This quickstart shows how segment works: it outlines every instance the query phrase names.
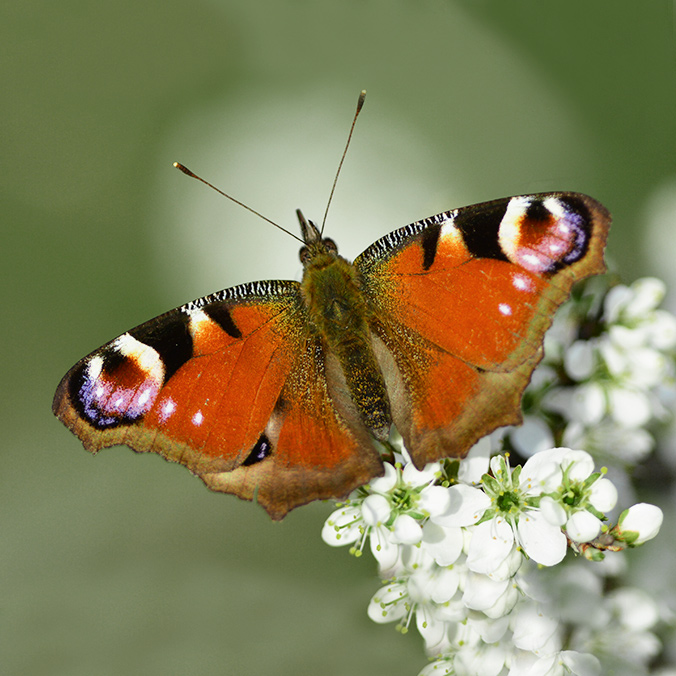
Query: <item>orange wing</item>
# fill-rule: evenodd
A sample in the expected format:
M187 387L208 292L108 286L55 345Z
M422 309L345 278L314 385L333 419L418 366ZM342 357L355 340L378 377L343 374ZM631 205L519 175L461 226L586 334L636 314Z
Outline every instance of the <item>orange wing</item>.
M417 467L446 456L463 457L474 442L497 427L521 422L520 398L542 354L543 337L558 306L567 298L574 281L604 271L603 252L611 217L602 205L587 196L574 193L550 193L502 199L447 212L399 229L377 241L355 261L371 308L374 343L390 396L392 416Z
M155 452L184 465L201 478L209 488L260 502L274 519L280 519L292 508L319 498L342 497L383 470L371 438L348 407L335 406L329 393L324 352L309 332L297 282L259 282L236 287L190 303L131 330L77 363L62 380L54 397L53 411L83 442L86 449L95 452L104 447L125 444L137 452Z

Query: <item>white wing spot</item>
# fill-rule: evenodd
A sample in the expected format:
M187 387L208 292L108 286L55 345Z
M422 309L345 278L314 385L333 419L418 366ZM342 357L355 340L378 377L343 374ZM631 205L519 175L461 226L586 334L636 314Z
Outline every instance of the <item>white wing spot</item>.
M150 389L145 389L139 397L138 402L139 406L144 406L149 400L151 396L151 392Z
M165 423L167 420L176 409L176 403L171 399L167 399L163 404L160 410L159 417L162 423Z
M192 419L192 421L195 426L199 426L202 424L203 420L203 416L202 412L198 410L194 415Z
M533 291L533 283L531 279L524 275L518 274L514 274L512 278L513 287L520 291Z
M505 303L500 303L498 307L500 313L506 316L511 316L512 314L512 310L511 306Z
M542 267L542 262L539 257L533 254L527 254L522 257L522 261L530 268L539 269Z
M567 214L563 203L558 199L553 197L549 197L543 201L544 207L554 216L559 219L563 219Z

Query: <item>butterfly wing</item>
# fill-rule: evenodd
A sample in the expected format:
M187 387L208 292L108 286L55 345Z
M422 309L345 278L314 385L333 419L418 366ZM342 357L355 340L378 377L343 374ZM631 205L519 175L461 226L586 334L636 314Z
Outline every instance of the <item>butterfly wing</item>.
M558 306L568 297L573 282L604 271L603 252L611 217L602 205L587 196L575 193L549 193L502 199L447 212L396 230L373 244L355 260L372 312L373 339L390 396L393 419L417 467L446 456L463 457L474 442L497 427L521 422L520 400L531 374L542 356L543 337Z
M339 410L329 394L324 353L317 339L310 335L298 283L277 281L246 284L197 300L132 329L79 362L63 378L54 397L53 412L93 451L123 443L138 452L154 452L184 465L201 478L209 488L260 502L274 519L280 519L292 508L319 498L340 497L382 472L382 465L369 435L347 408Z

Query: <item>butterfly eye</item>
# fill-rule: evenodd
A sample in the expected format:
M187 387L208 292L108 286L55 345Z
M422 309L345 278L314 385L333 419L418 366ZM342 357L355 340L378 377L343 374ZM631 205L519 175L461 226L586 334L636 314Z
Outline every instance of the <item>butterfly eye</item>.
M303 264L308 260L309 254L309 250L307 246L302 246L299 252L299 256L300 260Z
M337 253L337 246L335 242L331 239L329 238L324 238L322 241L326 249L330 252Z

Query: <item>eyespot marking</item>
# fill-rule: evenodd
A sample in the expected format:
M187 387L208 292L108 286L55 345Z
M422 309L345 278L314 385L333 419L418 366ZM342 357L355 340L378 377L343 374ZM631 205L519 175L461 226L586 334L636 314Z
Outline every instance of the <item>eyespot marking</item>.
M272 452L272 446L268 438L265 434L262 434L252 450L242 464L242 466L250 466L259 462L260 462L269 456Z
M121 336L105 348L78 366L72 376L69 387L71 400L84 419L96 428L104 429L126 424L131 424L142 418L152 407L164 382L165 369L159 354L152 348L139 341L127 333Z

